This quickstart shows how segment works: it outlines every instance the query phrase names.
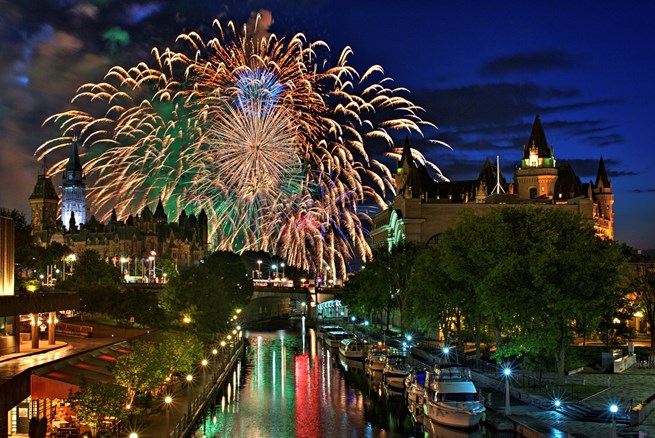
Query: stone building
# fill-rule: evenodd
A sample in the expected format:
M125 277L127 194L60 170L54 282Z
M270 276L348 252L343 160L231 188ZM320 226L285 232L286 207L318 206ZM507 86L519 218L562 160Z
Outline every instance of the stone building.
M593 222L597 235L610 239L614 239L613 205L614 197L603 159L600 158L595 182L582 183L569 163L555 160L553 147L548 145L540 117L536 116L528 142L524 147L521 162L514 172L514 182L507 183L497 163L493 164L486 160L477 179L447 182L437 182L430 177L425 166L417 165L412 157L409 141L405 140L401 157L395 175L397 194L389 207L374 217L370 237L373 248L385 245L390 248L396 243L405 240L417 242L434 243L438 242L440 235L458 221L462 214L467 211L484 212L494 208L531 204L543 208L554 208L563 209L583 215Z
M108 223L100 223L93 215L86 219L85 183L77 147L77 143L74 138L64 176L61 203L61 219L57 220L57 211L60 200L51 179L47 175L46 170L39 176L30 199L32 214L32 231L34 239L43 247L55 242L66 245L76 254L89 250L96 250L104 259L118 263L123 259L130 262L132 269L144 266L151 255L170 257L177 266L187 266L197 263L208 254L208 218L203 209L197 216L182 211L176 222L169 222L160 199L154 212L146 205L140 213L119 221L114 210ZM137 268L135 275L144 275ZM68 224L62 221L68 219Z

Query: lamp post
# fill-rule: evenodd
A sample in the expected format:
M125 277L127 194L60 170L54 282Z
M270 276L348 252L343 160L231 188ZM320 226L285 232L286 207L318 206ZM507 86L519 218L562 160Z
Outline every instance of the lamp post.
M129 438L138 438L138 434L136 432L132 432L131 434L130 432Z
M192 374L188 374L186 377L187 383L188 406L188 413L190 416L191 412L192 400L191 387L193 376Z
M208 363L208 360L206 359L202 359L201 364L203 373L202 378L202 385L203 391L205 390L206 380L206 371Z
M285 276L285 264L283 261L280 265L283 271L282 279L283 278L284 280Z
M262 261L260 258L258 261L257 259L258 269L258 277L261 281L262 276L261 273L261 267Z
M611 427L611 436L612 438L616 438L617 435L616 430L616 415L619 409L618 405L614 403L612 404L611 404L609 408L612 420Z
M170 436L170 406L172 402L172 397L170 396L166 396L164 400L166 409L166 427L167 433L166 437L169 438Z
M510 395L510 389L509 382L512 372L510 366L505 366L502 371L505 378L505 408L504 412L506 416L511 416Z
M74 254L69 254L65 259L65 261L68 261L69 267L69 277L71 277L73 273L73 264L76 260L76 255ZM66 276L66 275L64 272L64 280Z
M278 265L276 264L274 264L270 267L275 270L274 280L275 279L277 279L278 275Z
M152 250L151 249L148 259L150 262L150 276L153 282L155 282L156 276L156 255L157 255L156 251Z

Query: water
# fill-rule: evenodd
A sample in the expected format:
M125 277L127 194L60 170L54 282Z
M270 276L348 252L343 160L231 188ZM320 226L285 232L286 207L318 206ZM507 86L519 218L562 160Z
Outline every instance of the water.
M428 425L427 431L418 431L414 426L402 397L389 397L378 380L371 380L363 371L361 364L352 363L347 371L339 362L338 351L332 350L317 339L314 328L300 331L254 332L247 334L250 344L245 361L236 368L229 383L207 412L196 433L198 437L246 437L250 438L287 437L315 438L320 437L482 437L482 431L464 432Z

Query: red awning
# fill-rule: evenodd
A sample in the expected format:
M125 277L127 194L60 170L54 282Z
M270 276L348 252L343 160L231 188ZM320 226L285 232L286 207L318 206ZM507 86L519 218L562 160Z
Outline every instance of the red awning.
M31 377L31 393L32 399L67 399L71 394L79 391L84 384L103 383L108 383L111 379L110 365L116 362L116 358L130 352L127 342L121 343L99 349L70 358L58 361L50 365L34 370Z

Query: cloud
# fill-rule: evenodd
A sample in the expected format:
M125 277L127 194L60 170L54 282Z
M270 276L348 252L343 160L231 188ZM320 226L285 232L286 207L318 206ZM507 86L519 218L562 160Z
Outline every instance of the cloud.
M629 190L629 192L634 193L639 193L637 194L646 193L655 193L655 188L636 188L638 189L633 189Z
M568 52L560 50L543 50L498 57L486 63L480 67L480 73L486 76L502 76L518 72L523 73L527 72L534 73L550 70L557 70L570 69L577 66L579 58Z

